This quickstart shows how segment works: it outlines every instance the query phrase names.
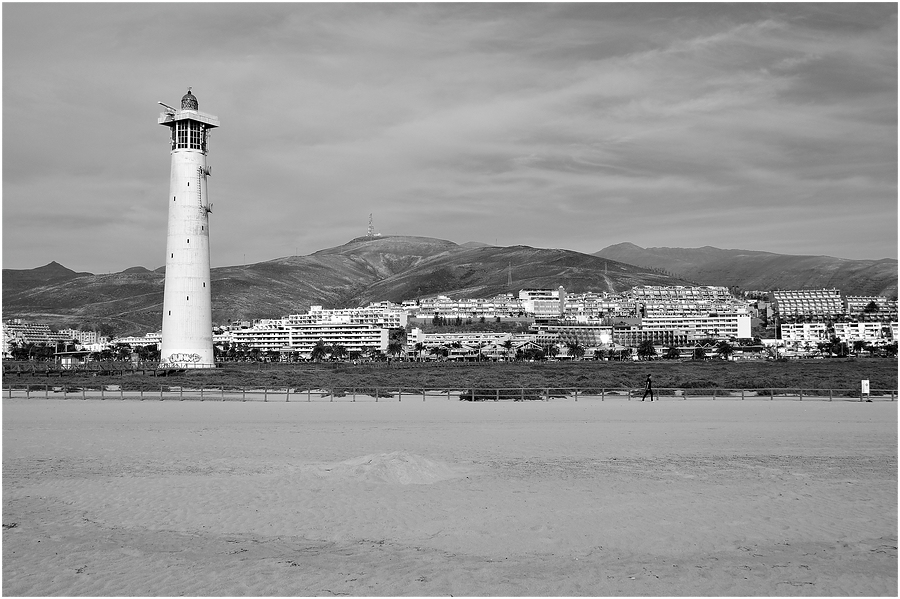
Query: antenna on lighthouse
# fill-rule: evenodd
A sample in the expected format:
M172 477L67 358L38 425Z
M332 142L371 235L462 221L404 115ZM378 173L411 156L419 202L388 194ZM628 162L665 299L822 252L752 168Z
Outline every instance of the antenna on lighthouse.
M168 110L166 111L174 114L176 111L176 109L160 101L157 102Z

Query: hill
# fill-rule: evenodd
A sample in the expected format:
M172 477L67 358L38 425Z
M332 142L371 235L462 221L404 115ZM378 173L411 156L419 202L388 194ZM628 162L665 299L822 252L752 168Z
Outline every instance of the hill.
M458 297L489 297L501 293L517 293L519 289L536 288L556 288L562 285L568 292L601 291L617 292L626 290L635 285L654 285L685 284L685 281L649 270L568 250L534 248L526 246L485 247L463 247L422 260L415 269L375 283L360 297L368 302L380 298L396 301L440 294L451 294Z
M31 288L45 283L62 282L85 276L92 276L91 273L84 272L80 273L71 270L54 261L46 265L38 268L21 270L13 269L2 269L4 299L5 301L7 291L13 292Z
M550 250L520 246L508 248L487 246L465 247L446 240L408 236L387 236L372 238L358 238L335 248L324 249L307 256L291 256L250 265L214 268L211 273L214 322L224 324L231 320L278 317L307 310L310 305L333 307L357 306L384 299L395 301L428 295L485 296L527 288L555 288L563 284L568 291L601 290L621 291L638 284L686 284L684 280L665 276L647 269L566 250ZM54 278L48 271L4 271L3 292L4 316L35 320L58 326L101 326L120 334L158 330L161 325L164 284L164 267L153 271L132 267L118 274ZM507 284L510 269L513 283Z
M723 249L707 246L696 248L643 248L630 243L620 243L596 252L594 256L603 257L633 265L661 269L702 285L736 286L749 290L837 288L847 295L875 295L897 297L898 261L894 259L870 260L852 260L823 256L785 255L758 251Z
M566 250L523 246L497 247L477 243L457 244L447 240L410 236L385 236L372 238L364 237L305 256L290 256L255 264L211 269L214 322L224 324L232 320L278 317L304 312L313 304L330 308L362 305L379 300L397 301L441 294L459 297L488 297L525 288L555 288L561 285L569 292L598 291L620 292L637 285L736 285L748 290L837 287L847 294L894 296L897 288L897 260L857 261L818 256L794 256L713 248L640 248L629 243L611 246L592 255ZM161 328L165 269L130 268L117 274L76 273L54 262L34 270L3 270L3 316L45 322L57 327L76 326L94 327L119 334L143 333Z

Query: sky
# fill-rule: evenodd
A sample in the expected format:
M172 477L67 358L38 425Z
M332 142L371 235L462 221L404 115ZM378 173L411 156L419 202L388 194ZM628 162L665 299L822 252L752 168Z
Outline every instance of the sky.
M253 263L335 247L366 234L370 214L378 234L434 237L451 241L568 249L590 254L622 241L646 247L715 247L858 259L898 258L898 21L896 4L403 3L399 4L119 3L80 4L4 3L2 7L2 268L29 269L56 261L71 269L101 274L138 266L154 269L164 265L170 159L167 129L157 124L161 102L177 106L190 85L202 111L218 116L222 125L211 133L209 154L210 240L212 267Z

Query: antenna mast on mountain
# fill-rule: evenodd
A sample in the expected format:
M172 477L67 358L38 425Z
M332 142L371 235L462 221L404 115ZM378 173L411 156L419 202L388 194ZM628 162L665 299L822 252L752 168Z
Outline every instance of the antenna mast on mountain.
M374 236L373 215L370 212L369 218L369 222L367 232L367 237L371 239L371 238L375 237Z
M511 261L509 264L508 262L508 286L511 286L512 284Z

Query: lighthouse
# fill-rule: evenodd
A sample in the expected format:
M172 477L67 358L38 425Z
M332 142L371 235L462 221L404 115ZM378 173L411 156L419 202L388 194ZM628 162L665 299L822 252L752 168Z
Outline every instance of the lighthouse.
M217 117L200 112L197 99L189 88L178 109L161 103L167 110L159 116L158 123L170 129L171 159L170 187L167 199L168 211L165 282L162 325L161 366L173 368L215 368L212 338L210 271L209 216L211 209L208 194L207 180L211 172L206 162L210 130L220 125Z

